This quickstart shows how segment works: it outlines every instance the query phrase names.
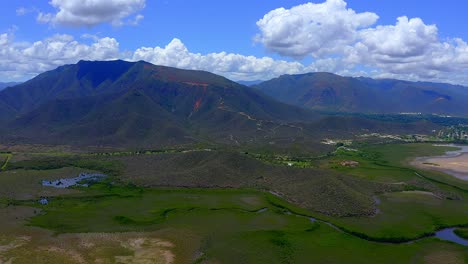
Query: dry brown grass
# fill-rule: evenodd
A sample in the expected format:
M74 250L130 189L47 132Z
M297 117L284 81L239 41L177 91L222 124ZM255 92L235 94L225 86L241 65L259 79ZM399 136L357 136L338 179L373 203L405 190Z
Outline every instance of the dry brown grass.
M127 263L131 264L148 263L154 263L169 264L175 262L174 244L166 240L167 234L154 232L140 233L95 233L54 235L51 231L26 225L28 220L33 216L39 214L40 210L34 208L21 206L9 206L0 209L0 264L27 263L65 264L70 263L76 264L91 263Z
M158 238L156 233L88 233L86 234L67 234L56 236L45 235L32 237L30 236L11 237L0 236L0 263L74 263L78 264L93 263L104 263L143 264L149 263L164 264L170 264L175 262L175 256L172 250L174 246L171 242Z
M444 250L440 250L432 252L431 252L427 254L424 258L424 263L429 264L464 264L464 255L459 252Z

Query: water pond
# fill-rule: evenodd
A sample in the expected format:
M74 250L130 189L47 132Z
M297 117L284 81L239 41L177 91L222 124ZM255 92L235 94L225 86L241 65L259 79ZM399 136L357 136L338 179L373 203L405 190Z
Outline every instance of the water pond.
M87 187L89 186L89 182L96 182L100 180L105 177L107 176L103 174L93 173L80 173L77 177L69 178L65 178L53 181L45 180L42 181L42 186L45 186L57 188L67 188L75 186Z

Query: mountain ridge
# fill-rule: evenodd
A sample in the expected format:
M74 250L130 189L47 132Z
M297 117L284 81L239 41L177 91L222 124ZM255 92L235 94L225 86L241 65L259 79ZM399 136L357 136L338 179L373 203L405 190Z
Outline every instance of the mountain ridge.
M290 104L315 110L336 112L381 113L389 114L413 112L428 114L447 114L468 116L468 109L463 105L468 98L468 88L463 86L439 83L421 82L415 82L391 79L375 79L363 77L345 77L330 73L318 72L294 75L283 75L252 87L260 90L278 100Z
M329 116L313 111L281 102L259 90L242 85L215 74L203 71L185 70L142 62L117 61L81 61L76 64L65 65L44 73L24 83L0 92L0 141L14 144L34 144L96 146L126 148L157 148L190 144L208 144L236 146L264 147L268 149L304 149L316 153L329 148L320 142L325 138L352 138L367 133L431 133L441 125L425 120L415 120L402 124L397 117L390 122L364 116Z
M20 82L0 82L0 91L6 88L11 87L22 83Z
M267 135L277 133L271 129L284 123L315 119L318 115L301 108L281 103L262 93L209 72L186 70L169 67L153 65L144 61L128 62L118 60L99 62L81 61L76 64L61 66L54 70L46 72L27 82L0 92L0 117L3 122L4 139L52 143L54 144L77 143L116 145L172 144L216 139L222 141L238 142L242 139L263 138Z

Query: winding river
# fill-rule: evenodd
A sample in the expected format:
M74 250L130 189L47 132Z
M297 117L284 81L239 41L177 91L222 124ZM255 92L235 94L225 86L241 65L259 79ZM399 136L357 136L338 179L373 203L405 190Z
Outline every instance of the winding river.
M452 227L448 228L445 228L438 231L431 235L424 237L404 242L397 242L394 244L399 244L410 243L415 242L424 238L435 237L441 240L448 241L465 246L468 246L468 239L465 239L459 236L454 232L457 227ZM287 211L286 213L300 217L304 217L309 219L312 223L316 222L320 222L325 224L340 232L346 233L347 234L364 239L375 242L388 243L392 243L394 242L377 241L370 238L366 239L358 236L345 230L344 229L326 221L316 219L312 217L304 215L294 213Z
M468 239L465 239L461 237L454 233L454 230L457 228L446 228L436 232L435 236L440 239L450 241L461 245L468 246Z
M448 144L446 145L436 145L434 146L453 147L459 148L456 150L448 151L442 156L423 157L419 157L412 161L411 165L424 169L430 169L446 173L462 180L468 181L468 145L462 145ZM468 246L468 239L464 239L453 232L457 228L451 227L452 228L447 228L437 231L434 236L442 240L450 241L461 245Z
M450 227L441 229L432 234L411 240L401 242L381 241L376 239L370 238L364 238L358 235L352 233L348 231L341 227L335 225L327 221L319 219L306 215L292 212L284 208L286 214L304 218L306 218L312 223L319 222L327 225L340 232L346 233L346 234L363 239L374 242L381 243L390 243L399 244L412 243L420 240L426 238L435 237L441 240L446 241L452 242L464 246L468 246L468 239L463 238L459 236L454 232L458 227ZM256 213L262 213L268 210L267 206L266 208L262 208L254 212ZM271 191L269 192L275 196L282 197L278 193Z

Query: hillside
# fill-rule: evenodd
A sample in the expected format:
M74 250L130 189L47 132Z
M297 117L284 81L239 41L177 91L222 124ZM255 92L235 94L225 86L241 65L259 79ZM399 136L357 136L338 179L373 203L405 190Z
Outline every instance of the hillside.
M298 75L285 75L259 84L254 87L283 102L315 110L338 112L377 113L415 113L457 115L466 116L468 111L464 104L468 98L468 87L445 84L422 82L414 82L386 79L354 78L341 76L329 73L309 73Z
M15 82L0 82L0 91L8 87L14 86L19 84L21 83Z
M317 119L317 115L303 109L278 102L250 88L238 84L218 75L201 71L192 71L154 65L144 62L107 61L103 62L81 61L77 64L63 66L52 71L46 72L27 82L0 92L0 118L3 122L3 138L8 141L19 141L60 144L127 145L167 145L193 142L218 140L227 143L234 143L261 138L273 133L285 123ZM298 134L298 128L291 128L278 136L288 136Z
M352 138L368 132L389 133L430 133L441 126L419 119L403 124L397 119L391 122L360 116L324 116L309 110L282 103L255 89L234 82L210 72L186 70L154 65L146 62L119 61L81 61L76 64L63 66L42 74L31 80L0 92L0 140L7 143L29 143L61 145L99 146L133 148L156 148L167 146L194 144L224 144L232 146L252 146L256 148L266 146L270 149L299 149L319 153L329 148L320 143L323 138Z

